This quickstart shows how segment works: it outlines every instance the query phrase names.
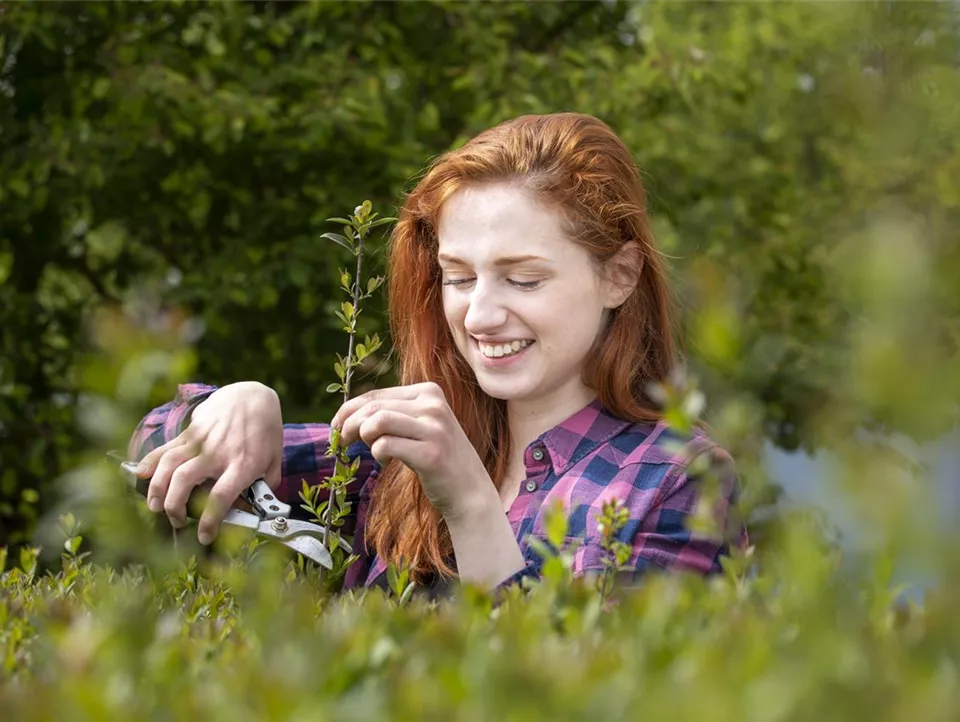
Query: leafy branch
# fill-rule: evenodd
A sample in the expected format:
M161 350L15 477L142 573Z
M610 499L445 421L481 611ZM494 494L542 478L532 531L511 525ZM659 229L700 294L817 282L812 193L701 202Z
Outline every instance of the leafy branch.
M630 557L631 551L630 545L617 539L617 534L626 524L629 520L629 511L619 498L613 498L603 503L600 516L597 522L597 530L600 536L600 545L604 552L602 560L603 570L597 581L597 587L600 597L601 606L612 592L616 581L617 573L624 569Z
M326 386L329 393L343 393L343 403L349 400L354 370L382 346L377 334L366 336L361 344L356 341L357 327L363 301L371 297L384 281L383 276L373 276L363 281L363 261L366 239L372 230L395 221L392 217L378 218L378 214L373 212L371 201L363 201L349 218L331 218L327 220L343 226L342 232L322 233L321 238L331 241L348 250L357 259L353 275L345 268L339 268L340 287L349 296L335 313L348 337L348 349L345 357L338 354L334 368L339 381ZM335 457L334 474L312 488L304 482L300 495L305 504L300 505L324 525L324 543L333 557L333 567L327 577L328 585L337 582L358 557L342 539L340 530L352 507L346 500L346 489L355 481L360 462L359 457L351 461L348 457L346 448L341 447L339 430L331 428L330 443L326 455ZM318 501L320 490L330 491L326 499Z

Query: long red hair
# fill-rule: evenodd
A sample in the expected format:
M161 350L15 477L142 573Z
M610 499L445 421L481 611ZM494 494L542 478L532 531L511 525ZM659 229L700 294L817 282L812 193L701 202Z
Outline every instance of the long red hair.
M567 236L588 251L598 265L612 258L628 240L638 244L639 284L627 300L615 309L585 363L583 380L609 412L628 421L656 421L661 414L644 392L647 382L665 379L675 363L676 350L670 297L662 260L654 245L646 208L646 194L628 149L610 128L596 117L575 113L522 116L482 132L459 149L449 151L434 161L406 200L391 237L388 273L389 322L402 385L433 381L443 389L446 399L497 487L503 482L511 449L504 401L485 395L455 344L442 309L437 229L442 203L465 185L513 181L563 213ZM454 549L444 521L425 497L416 474L396 459L385 465L372 496L365 539L387 563L407 562L415 579L422 581L435 571L447 577L456 575L447 562Z

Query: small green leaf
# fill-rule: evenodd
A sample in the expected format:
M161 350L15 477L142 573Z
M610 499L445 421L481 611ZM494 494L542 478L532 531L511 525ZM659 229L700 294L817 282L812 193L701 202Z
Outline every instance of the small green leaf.
M20 567L25 572L28 577L32 577L36 571L37 561L40 549L32 547L22 547L20 551Z
M416 584L413 582L409 582L400 597L398 604L403 607L409 600L412 594L416 587Z
M560 549L567 532L567 522L566 513L561 502L558 500L551 505L546 512L544 522L547 539L556 549Z
M58 521L61 528L66 535L72 536L76 527L76 519L70 511L58 517Z
M321 238L330 240L345 248L352 253L357 253L354 247L347 238L340 234L327 232L321 235Z
M331 393L335 393L342 392L343 388L342 384L334 383L330 383L326 388L326 392Z
M557 550L552 547L539 538L531 535L528 539L528 544L541 558L545 560L556 556Z

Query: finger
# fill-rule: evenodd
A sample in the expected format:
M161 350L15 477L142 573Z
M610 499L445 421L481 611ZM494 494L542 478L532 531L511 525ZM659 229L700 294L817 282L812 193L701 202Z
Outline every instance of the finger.
M372 390L348 400L338 409L330 423L331 426L340 428L347 418L368 403L386 400L407 400L416 398L418 394L417 385L406 385Z
M386 398L371 401L359 408L349 416L343 419L341 429L341 445L346 446L362 438L360 432L361 427L371 418L382 411L391 411L413 417L419 416L419 406L417 401L412 399L400 399Z
M147 494L147 503L151 511L158 512L163 511L165 500L173 473L179 466L197 455L196 445L189 443L182 443L167 450L160 458L151 476Z
M240 465L231 465L217 481L211 491L198 524L198 539L201 544L208 545L216 538L221 523L232 505L242 491L253 482Z
M148 478L152 476L160 460L166 452L178 446L185 444L188 438L185 431L173 439L151 451L142 458L138 464L135 470L136 475L144 478Z
M370 446L371 454L379 463L382 467L394 459L398 459L411 468L417 471L424 444L422 442L403 437L390 435L380 435Z
M268 468L264 478L270 488L276 490L279 486L282 476L282 458L277 458Z
M163 503L163 508L174 528L180 528L186 525L187 517L187 502L195 488L209 477L209 462L207 458L202 456L197 456L188 460L178 467L172 475L167 493Z
M393 409L382 409L374 413L361 424L359 430L359 438L370 447L382 436L386 435L398 437L420 442L427 440L431 430L427 423L422 419Z

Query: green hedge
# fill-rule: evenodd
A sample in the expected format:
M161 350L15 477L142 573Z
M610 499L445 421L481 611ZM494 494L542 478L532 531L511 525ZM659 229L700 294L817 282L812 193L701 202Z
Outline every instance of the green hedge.
M650 576L640 587L620 588L603 603L592 580L572 579L562 567L530 591L516 589L498 600L466 588L454 598L433 604L415 596L403 605L381 590L330 598L317 593L315 575L261 549L242 548L230 561L184 561L178 570L163 572L171 563L127 567L121 572L90 564L73 540L57 574L39 575L29 551L0 577L0 695L6 720L248 719L479 720L668 719L679 720L953 721L960 710L960 626L956 614L960 575L955 574L921 606L896 598L884 559L850 568L822 542L815 524L798 517L785 524L764 573L746 575L747 558L728 565L725 575L713 578Z

